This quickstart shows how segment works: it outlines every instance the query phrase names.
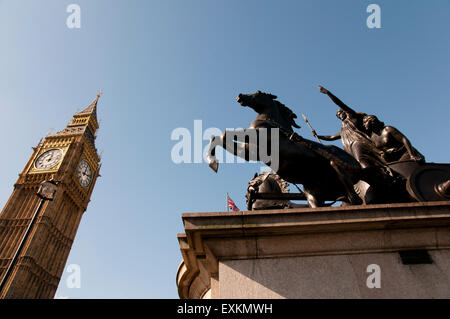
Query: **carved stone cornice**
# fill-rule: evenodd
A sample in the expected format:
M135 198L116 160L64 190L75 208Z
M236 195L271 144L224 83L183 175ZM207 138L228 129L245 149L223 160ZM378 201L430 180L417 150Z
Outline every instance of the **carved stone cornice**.
M423 249L433 250L450 249L450 201L435 202L369 205L338 207L300 208L277 210L204 213L186 213L182 215L185 233L177 235L183 260L178 269L176 280L180 298L201 298L211 289L211 298L217 298L218 288L213 288L213 283L220 281L219 263L224 261L288 258L319 256L365 254L395 252L400 250Z

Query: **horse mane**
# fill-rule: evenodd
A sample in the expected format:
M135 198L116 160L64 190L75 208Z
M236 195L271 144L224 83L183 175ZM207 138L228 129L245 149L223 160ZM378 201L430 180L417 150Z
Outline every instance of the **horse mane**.
M255 175L249 182L247 188L251 186L255 187L257 190L261 184L268 178L270 183L271 182L275 182L281 189L283 193L289 193L289 183L282 179L278 174L270 172L266 172L259 174L255 174Z
M258 90L257 93L263 94L272 99L276 106L278 106L280 113L280 115L287 119L289 124L294 127L296 128L300 128L300 126L295 122L295 118L297 118L297 115L288 107L282 103L277 100L277 96L270 93L263 92Z
M288 121L293 127L300 128L300 126L295 122L295 118L297 118L297 115L289 108L280 102L276 100L274 100L274 102L279 108L281 115L288 119Z

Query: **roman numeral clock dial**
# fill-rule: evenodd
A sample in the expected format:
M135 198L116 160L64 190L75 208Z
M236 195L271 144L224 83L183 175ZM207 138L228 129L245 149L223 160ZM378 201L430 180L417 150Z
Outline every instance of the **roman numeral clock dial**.
M82 160L79 164L77 170L78 180L81 186L83 187L87 187L90 185L92 178L92 172L90 167L88 163L84 160Z
M47 151L38 157L35 163L35 168L39 170L46 170L50 169L58 164L62 158L63 153L62 150L58 149L53 149L48 151Z

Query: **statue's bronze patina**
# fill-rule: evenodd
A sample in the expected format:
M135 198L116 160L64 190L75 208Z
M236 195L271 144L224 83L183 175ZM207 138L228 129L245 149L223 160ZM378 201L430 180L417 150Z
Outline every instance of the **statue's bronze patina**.
M341 140L345 151L354 157L360 164L364 168L375 166L384 166L386 163L382 157L381 153L378 149L373 147L373 143L367 135L363 131L363 121L367 114L355 111L348 106L326 89L320 86L319 89L321 93L328 95L333 102L341 108L336 112L336 116L342 121L340 132L331 136L326 136L318 135L319 139L327 141Z
M259 114L241 136L254 134L261 139L261 129L277 130L279 134L279 164L274 175L261 177L256 176L250 183L247 194L248 209L265 209L277 207L293 207L288 199L306 199L310 207L325 206L327 201L341 201L344 205L439 200L450 200L450 164L425 163L425 157L412 146L410 141L398 130L391 126L386 126L375 116L355 111L323 87L319 86L319 91L328 96L339 108L336 115L342 122L340 133L331 136L319 135L313 130L313 134L316 138L327 141L342 140L344 150L332 145L325 145L304 138L292 130L299 127L295 121L295 113L277 100L275 95L258 91L252 94L239 94L236 101L243 106L251 108ZM215 157L215 146L222 146L228 151L247 160L252 149L259 151L260 142L252 144L245 137L241 138L234 132L225 131L222 135L212 137L207 156L211 168L217 172L219 165ZM299 194L288 195L276 186L276 177L294 184L302 184L304 191ZM266 190L256 191L254 185L260 186L265 181ZM270 160L257 156L259 160L270 166ZM268 133L266 144L271 145L272 134Z
M255 174L253 178L249 182L247 188L246 201L248 210L282 209L291 208L306 207L309 205L301 204L292 203L291 200L305 200L306 198L304 192L298 189L300 193L290 193L288 188L289 184L276 174L272 172L266 172L261 174Z

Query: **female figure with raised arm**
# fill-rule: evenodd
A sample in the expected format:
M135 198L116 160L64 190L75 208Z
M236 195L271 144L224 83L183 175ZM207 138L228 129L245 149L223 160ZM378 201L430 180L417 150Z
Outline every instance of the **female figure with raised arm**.
M355 111L340 100L329 91L321 86L319 86L319 91L322 93L327 95L340 108L335 115L343 122L339 133L330 136L318 135L318 138L323 140L330 141L341 139L345 151L353 156L360 164L364 168L375 166L385 166L385 161L381 156L381 152L375 145L368 135L365 134L363 124L363 119L367 114Z

